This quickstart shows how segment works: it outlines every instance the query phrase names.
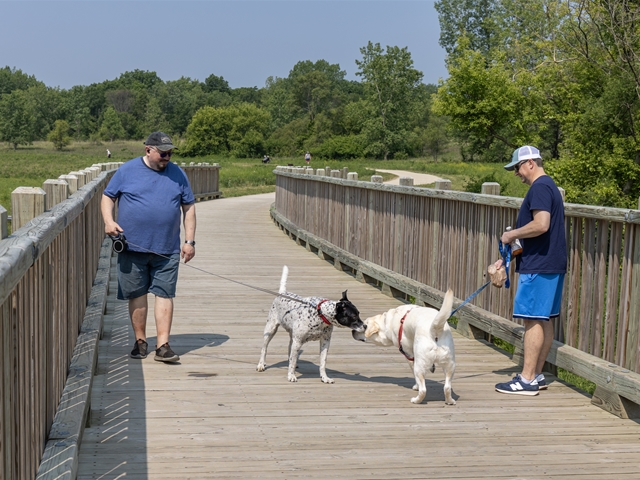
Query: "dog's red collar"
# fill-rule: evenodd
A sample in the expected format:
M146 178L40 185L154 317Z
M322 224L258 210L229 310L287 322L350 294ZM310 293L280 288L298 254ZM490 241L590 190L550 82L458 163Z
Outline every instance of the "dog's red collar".
M402 343L403 325L406 318L406 317L411 310L408 310L402 318L400 322L400 326L398 335L398 339L399 351L410 361L414 361L414 358L408 356L405 352L402 347Z
M326 302L329 301L325 299L320 302L319 303L317 306L317 312L320 317L324 323L329 324L327 325L332 325L330 321L325 317L321 311L321 305Z

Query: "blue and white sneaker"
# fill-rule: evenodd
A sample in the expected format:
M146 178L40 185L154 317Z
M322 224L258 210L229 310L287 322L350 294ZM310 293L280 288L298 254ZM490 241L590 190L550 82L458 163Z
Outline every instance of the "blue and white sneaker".
M548 389L548 385L546 382L546 380L543 374L541 373L536 376L536 379L535 379L538 384L539 391L540 390L544 390Z
M537 382L535 379L529 384L528 384L521 380L520 374L517 374L511 381L503 383L498 383L495 387L496 391L503 393L510 394L527 395L531 396L539 394L539 387Z

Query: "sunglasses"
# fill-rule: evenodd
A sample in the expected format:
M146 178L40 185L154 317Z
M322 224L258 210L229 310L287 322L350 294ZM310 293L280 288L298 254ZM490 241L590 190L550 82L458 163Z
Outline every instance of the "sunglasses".
M158 153L161 158L171 157L173 153L172 151L164 152L163 152L158 149L154 147L153 147Z
M515 172L518 173L520 168L531 159L527 159L519 163L515 166Z

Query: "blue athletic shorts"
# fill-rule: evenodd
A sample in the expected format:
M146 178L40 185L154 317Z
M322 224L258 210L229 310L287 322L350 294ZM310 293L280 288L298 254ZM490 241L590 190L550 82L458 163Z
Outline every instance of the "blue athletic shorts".
M168 298L174 298L176 290L180 257L179 253L165 256L168 258L151 253L125 251L118 254L118 291L117 298L121 300L130 300L151 293L159 297Z
M519 278L518 289L515 296L513 317L528 320L547 320L560 315L561 302L564 278L565 274L520 274Z

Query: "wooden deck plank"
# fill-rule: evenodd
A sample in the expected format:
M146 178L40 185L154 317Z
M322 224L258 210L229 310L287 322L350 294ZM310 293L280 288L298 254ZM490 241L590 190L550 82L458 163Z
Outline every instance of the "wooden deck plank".
M549 389L535 398L497 394L492 386L519 371L509 358L490 345L455 335L457 368L453 383L455 406L444 406L442 372L438 370L427 379L427 398L422 405L411 405L413 380L404 358L395 350L356 343L347 329L335 329L327 362L327 372L337 383L325 386L318 377L318 342L305 345L299 363L297 384L286 381L288 334L280 330L270 344L266 372L255 372L262 344L262 332L272 298L268 295L188 267L181 266L170 345L182 357L179 365L166 365L153 361L152 355L142 361L128 358L133 342L125 304L110 296L92 395L91 426L85 430L80 455L78 479L249 478L501 478L636 478L640 462L640 429L636 421L620 419L590 404L590 397L552 377ZM268 212L274 194L198 203L198 251L191 265L233 280L276 291L284 263L289 266L289 291L337 299L345 288L364 318L398 305L399 301L382 295L376 288L356 280L292 241L270 222ZM148 325L149 345L155 344L153 321Z

